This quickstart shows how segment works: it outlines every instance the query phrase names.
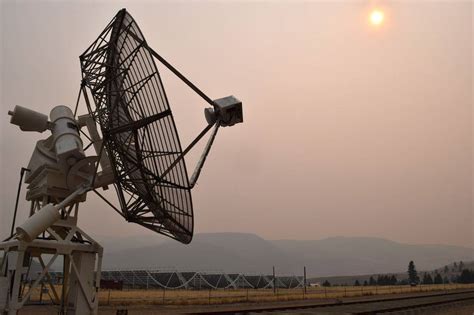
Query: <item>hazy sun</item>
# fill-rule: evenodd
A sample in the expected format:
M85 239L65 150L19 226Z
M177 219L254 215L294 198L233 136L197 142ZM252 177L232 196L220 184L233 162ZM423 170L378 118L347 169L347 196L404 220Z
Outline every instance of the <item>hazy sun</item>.
M382 23L384 19L384 14L382 11L378 10L373 10L370 14L370 21L372 24L377 26L378 25L382 24Z

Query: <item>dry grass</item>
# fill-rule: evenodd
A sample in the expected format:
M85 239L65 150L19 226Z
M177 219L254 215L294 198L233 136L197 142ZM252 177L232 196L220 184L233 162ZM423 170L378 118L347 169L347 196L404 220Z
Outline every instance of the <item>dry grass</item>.
M308 288L305 294L301 288L297 289L278 289L275 295L272 289L235 289L203 290L169 290L153 289L147 290L141 289L125 290L121 291L113 290L101 290L99 293L99 305L193 305L222 304L248 302L263 302L290 301L306 299L325 299L383 294L398 294L416 292L443 291L446 290L474 288L474 284L449 284L447 285L423 285L415 287L405 286L365 286L356 287L352 286L340 287L322 287ZM39 301L40 295L40 289L35 289L32 294L31 301ZM43 293L43 301L49 301L48 293ZM59 295L61 291L61 286L55 286Z
M474 284L465 285L457 284L450 284L448 285L426 285L414 287L406 286L386 286L356 287L350 286L344 287L314 288L308 288L305 294L302 289L278 289L275 295L272 289L252 289L188 290L147 290L101 291L99 294L99 300L101 305L124 305L147 304L186 305L221 304L245 302L263 302L286 301L309 299L316 299L352 297L381 294L398 294L405 293L449 290L467 288L474 288Z

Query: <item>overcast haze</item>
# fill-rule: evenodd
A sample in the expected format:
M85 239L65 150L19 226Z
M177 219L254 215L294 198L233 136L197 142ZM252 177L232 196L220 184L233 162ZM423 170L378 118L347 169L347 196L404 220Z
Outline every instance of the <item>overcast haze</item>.
M46 113L57 104L74 105L81 77L78 57L99 34L120 8L126 7L139 24L149 44L214 99L234 94L244 102L244 124L221 129L193 195L196 219L195 232L251 232L268 239L319 239L331 236L376 236L407 243L437 243L473 246L472 175L472 41L472 2L362 1L297 3L289 2L252 3L248 2L129 2L21 2L1 1L0 205L1 238L9 233L20 167L27 165L36 141L48 135L35 133L24 133L9 123L8 110L19 104ZM164 82L183 143L187 144L204 125L203 109L206 104L163 69ZM80 226L91 235L147 235L161 239L139 226L126 223L100 200L90 194L80 213ZM386 11L386 22L378 29L368 24L367 17L374 4ZM28 211L24 185L18 222L23 222Z

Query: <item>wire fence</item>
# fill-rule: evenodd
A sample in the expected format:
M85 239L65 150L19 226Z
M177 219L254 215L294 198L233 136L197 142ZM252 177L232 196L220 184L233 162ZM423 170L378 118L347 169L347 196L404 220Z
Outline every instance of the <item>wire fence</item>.
M122 305L145 304L178 305L192 305L238 303L246 302L250 303L255 302L264 302L287 301L314 299L331 299L347 297L354 297L372 295L401 294L420 292L425 292L446 291L458 289L470 289L474 288L474 284L447 284L445 285L421 285L414 287L404 285L392 286L367 286L315 287L305 287L287 289L279 288L275 290L266 288L264 289L219 289L197 290L168 290L164 288L160 290L140 290L132 289L119 291L113 290L102 290L99 295L99 300L102 305Z
M187 305L224 304L228 303L289 301L311 299L332 299L372 295L403 294L418 292L445 291L456 289L474 289L474 284L457 284L453 283L411 286L407 285L346 286L311 286L305 281L304 276L280 276L264 274L245 274L214 272L155 270L118 270L102 271L101 276L103 286L99 292L99 304L104 305L135 305L139 304L160 305ZM32 295L31 302L47 303L47 296L51 294L45 285ZM57 292L61 292L62 272L51 272L52 280ZM119 286L109 285L119 283Z
M474 284L441 284L439 285L420 285L413 287L407 285L385 286L345 286L323 287L278 288L274 289L270 288L220 289L203 289L199 290L187 289L172 289L160 288L138 289L126 288L122 290L105 289L99 290L99 305L198 305L265 302L290 301L315 299L326 300L348 297L356 297L372 295L405 294L420 292L445 292L458 289L474 289ZM36 289L31 296L30 302L48 304L52 302L46 297L51 294L45 287L41 289ZM61 285L55 285L57 291L61 293Z

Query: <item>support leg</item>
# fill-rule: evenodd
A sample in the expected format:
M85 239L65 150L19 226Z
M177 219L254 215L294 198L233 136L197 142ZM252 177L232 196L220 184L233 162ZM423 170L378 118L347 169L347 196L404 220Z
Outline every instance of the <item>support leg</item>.
M64 255L63 258L63 284L62 288L61 309L61 314L66 314L66 310L68 303L69 292L68 288L69 284L70 261L69 255Z
M18 249L17 256L14 276L12 289L11 290L8 303L9 315L16 315L19 308L21 307L19 301L20 286L21 284L23 265L23 261L25 252L24 249Z

